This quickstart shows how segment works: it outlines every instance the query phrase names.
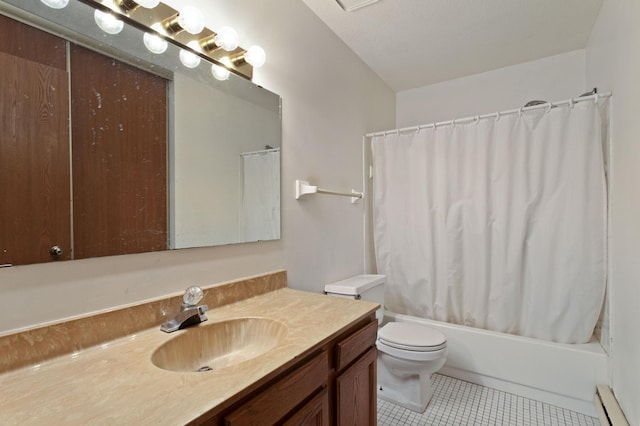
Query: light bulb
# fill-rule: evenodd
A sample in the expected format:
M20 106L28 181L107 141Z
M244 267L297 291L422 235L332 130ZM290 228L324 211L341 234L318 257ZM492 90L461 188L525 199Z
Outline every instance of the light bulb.
M179 54L179 57L181 62L185 67L190 68L196 68L200 63L201 59L195 54L189 51L182 49Z
M230 71L223 67L213 64L211 67L211 71L214 78L218 80L223 81L228 79L230 75Z
M136 3L145 8L153 9L154 8L159 4L160 0L136 0Z
M144 33L143 41L147 49L151 52L155 54L160 54L165 52L168 47L168 42L162 38L155 34L148 33Z
M69 2L69 0L41 0L42 3L51 8L56 9L61 9L67 6Z
M192 52L184 49L182 49L179 54L180 60L185 67L190 68L196 68L200 64L201 60L199 56ZM199 50L199 45L197 41L191 41L186 45L197 51Z
M104 12L98 9L94 10L94 19L97 25L105 32L109 34L117 34L121 32L124 26L124 22L116 18L112 13Z
M221 28L216 35L214 41L216 44L226 51L232 51L236 49L239 44L239 40L238 33L231 27L226 26Z
M181 9L178 16L178 23L183 29L189 33L193 34L197 34L201 32L204 28L204 17L202 13L196 8L192 6L187 6Z
M244 55L244 59L255 68L259 68L259 67L263 66L266 61L266 54L264 50L259 46L255 45L250 47Z

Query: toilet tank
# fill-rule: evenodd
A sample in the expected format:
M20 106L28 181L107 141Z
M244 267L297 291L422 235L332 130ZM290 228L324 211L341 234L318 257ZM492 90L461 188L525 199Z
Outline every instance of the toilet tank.
M358 299L372 302L379 303L381 307L375 314L380 324L384 315L384 284L386 279L386 275L367 274L369 275L358 275L339 281L331 283L325 285L324 291L328 295Z

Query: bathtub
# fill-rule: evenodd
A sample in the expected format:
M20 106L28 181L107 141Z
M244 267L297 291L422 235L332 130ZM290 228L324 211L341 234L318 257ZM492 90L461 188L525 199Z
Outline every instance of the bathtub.
M385 311L384 321L410 322L424 324L440 331L447 337L448 354L445 366L440 370L441 374L544 402L592 416L597 417L593 401L597 384L609 384L607 355L598 341L576 345L554 343L523 337L418 318Z

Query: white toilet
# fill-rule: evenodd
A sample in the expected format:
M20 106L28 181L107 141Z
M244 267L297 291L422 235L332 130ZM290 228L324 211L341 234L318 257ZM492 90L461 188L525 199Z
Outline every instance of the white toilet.
M390 322L379 328L376 344L378 351L377 373L378 397L417 412L423 413L433 395L430 376L442 368L446 360L447 348L446 337L438 331L419 324L396 322ZM325 285L325 294L365 300L380 303L381 309L376 313L379 323L382 323L384 302L384 286L386 275L359 275L340 281Z

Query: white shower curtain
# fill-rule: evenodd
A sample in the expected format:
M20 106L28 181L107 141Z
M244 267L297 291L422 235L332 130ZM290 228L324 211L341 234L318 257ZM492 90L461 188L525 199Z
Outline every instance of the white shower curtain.
M418 132L372 137L374 167L374 239L378 271L387 276L386 306L394 312L563 343L583 343L589 341L600 312L605 292L606 258L606 198L600 110L594 102L582 102L570 107L558 107L481 120L468 124L425 129Z
M242 203L240 211L239 230L241 241L260 241L280 239L280 150L276 149L262 152L250 153L241 156L242 160L243 179L242 188Z

